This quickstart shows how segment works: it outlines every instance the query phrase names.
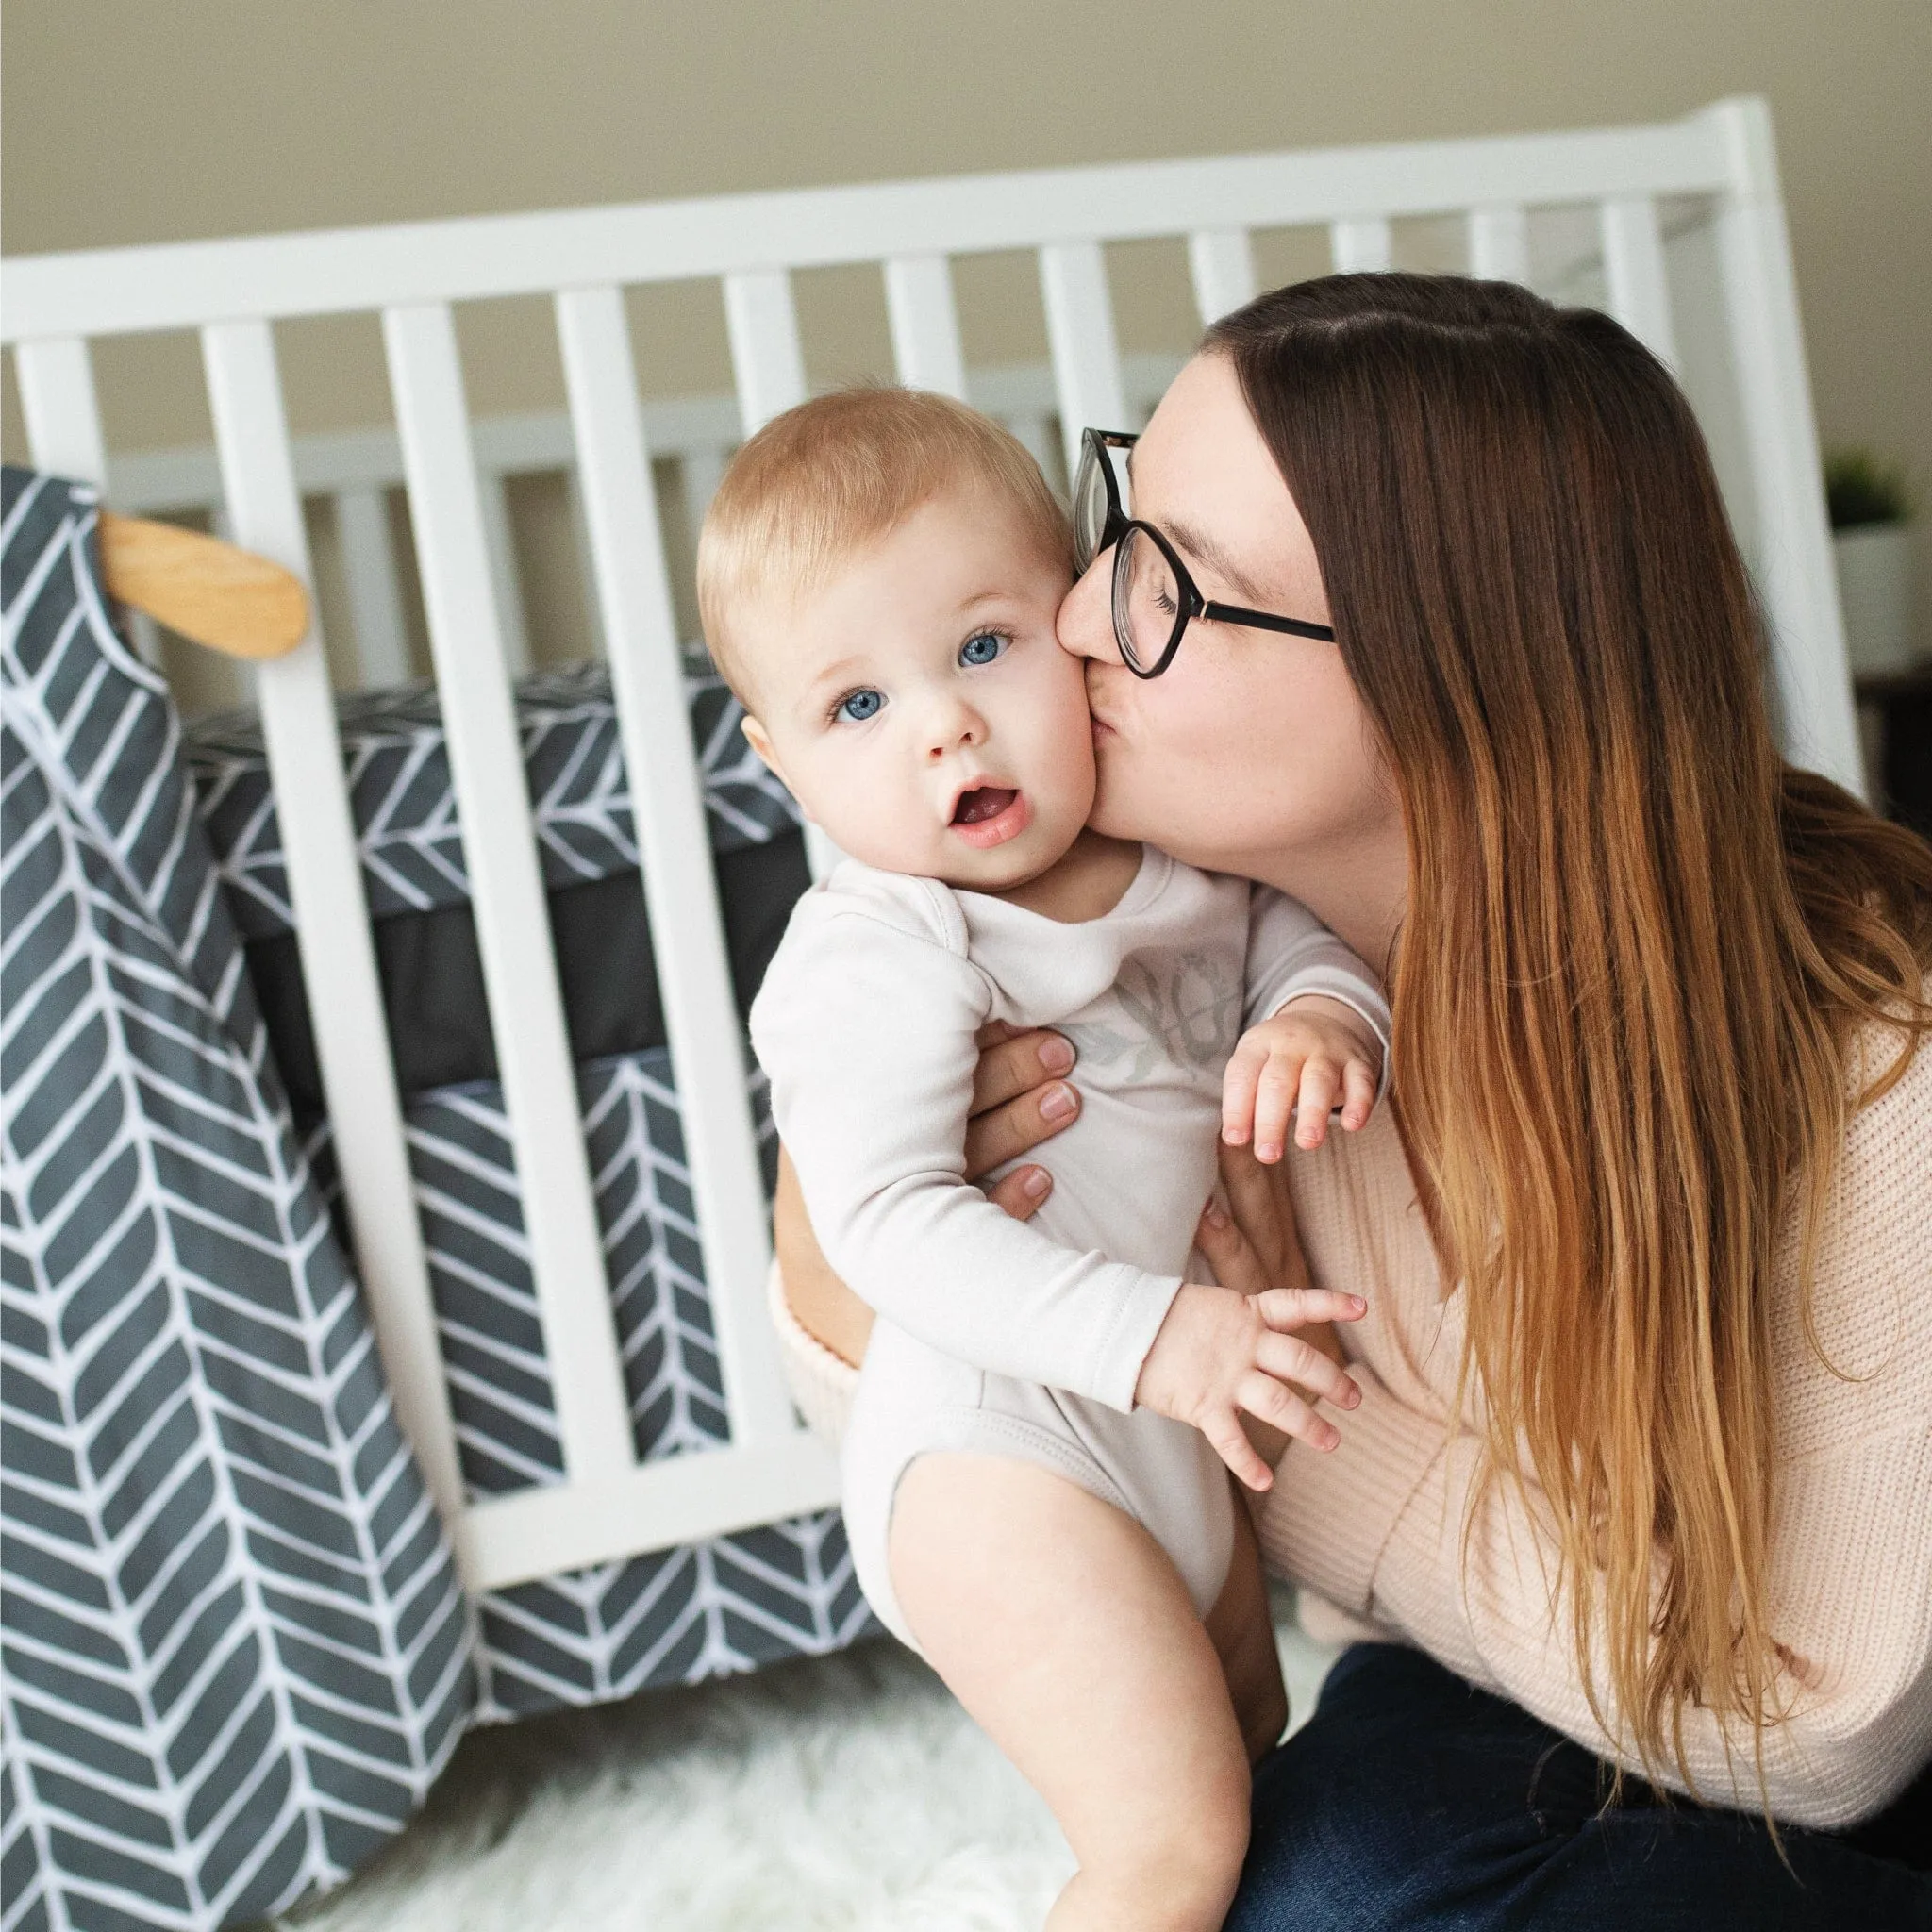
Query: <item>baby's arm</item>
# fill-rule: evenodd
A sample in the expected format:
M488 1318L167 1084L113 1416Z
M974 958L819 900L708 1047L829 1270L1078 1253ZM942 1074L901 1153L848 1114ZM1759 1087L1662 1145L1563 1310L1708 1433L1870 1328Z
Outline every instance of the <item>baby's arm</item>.
M1246 1030L1229 1062L1224 1084L1223 1138L1229 1146L1253 1142L1257 1159L1274 1162L1282 1157L1290 1113L1297 1116L1296 1144L1310 1149L1323 1141L1330 1111L1340 1105L1343 1128L1354 1131L1365 1124L1387 1079L1390 1024L1387 1002L1367 967L1299 903L1270 888L1256 891L1251 909Z
M966 1363L1132 1408L1136 1377L1180 1281L1063 1247L1007 1215L964 1179L963 1140L977 1054L974 1034L989 1015L991 994L983 974L943 937L945 901L935 898L932 933L915 909L918 882L906 881L905 897L887 885L866 894L823 890L801 903L752 1010L753 1041L772 1083L773 1111L827 1261L871 1307L918 1339Z

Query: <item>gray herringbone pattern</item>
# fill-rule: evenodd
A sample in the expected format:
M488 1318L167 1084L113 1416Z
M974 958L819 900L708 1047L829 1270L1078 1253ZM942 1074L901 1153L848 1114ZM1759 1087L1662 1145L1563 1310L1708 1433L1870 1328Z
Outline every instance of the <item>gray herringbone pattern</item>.
M479 1604L480 1710L492 1716L528 1712L743 1669L783 1655L834 1650L874 1625L850 1570L841 1518L831 1512L492 1594ZM407 1126L464 1477L475 1496L561 1481L564 1467L500 1087L478 1081L407 1097ZM640 1457L652 1460L729 1440L669 1054L658 1048L580 1067L578 1087ZM469 884L434 688L418 686L344 699L341 724L366 890L379 917L466 903ZM546 883L554 889L634 870L640 860L607 669L590 665L526 677L517 688L518 717ZM259 725L239 715L197 726L188 752L222 873L253 937L293 927ZM720 855L796 831L796 807L743 742L741 708L717 677L689 678L685 696L704 779L711 844ZM325 1122L308 1142L316 1173L332 1188L333 1158ZM776 1158L759 1074L751 1085L769 1167Z
M6 1433L0 1781L7 1926L213 1925L256 1917L348 1872L410 1813L457 1736L473 1700L468 1616L439 1526L393 1419L352 1277L281 1104L232 924L186 783L166 691L111 635L94 586L92 492L8 471L4 494L4 718L0 718L0 1407Z

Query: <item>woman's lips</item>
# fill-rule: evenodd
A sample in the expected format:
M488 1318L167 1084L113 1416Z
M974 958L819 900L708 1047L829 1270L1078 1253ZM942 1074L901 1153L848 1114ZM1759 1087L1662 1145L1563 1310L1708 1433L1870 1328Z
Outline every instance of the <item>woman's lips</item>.
M970 844L979 849L991 848L1018 835L1030 824L1032 812L1024 793L1005 788L981 787L961 795L950 827Z

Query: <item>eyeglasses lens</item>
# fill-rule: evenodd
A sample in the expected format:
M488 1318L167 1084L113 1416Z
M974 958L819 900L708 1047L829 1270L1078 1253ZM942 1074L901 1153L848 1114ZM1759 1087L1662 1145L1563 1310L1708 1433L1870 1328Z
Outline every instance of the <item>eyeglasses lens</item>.
M1084 573L1100 548L1105 532L1109 504L1104 465L1107 459L1090 441L1083 450L1075 480L1073 507L1075 566Z
M1127 662L1137 670L1149 671L1163 660L1181 618L1178 589L1169 558L1143 529L1130 528L1122 540L1115 554L1112 592L1112 611L1117 641Z

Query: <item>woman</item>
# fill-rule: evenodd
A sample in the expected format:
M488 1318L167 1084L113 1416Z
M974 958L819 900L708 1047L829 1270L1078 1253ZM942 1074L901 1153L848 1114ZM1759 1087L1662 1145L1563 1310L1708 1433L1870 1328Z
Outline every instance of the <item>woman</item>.
M1371 1312L1346 1344L1364 1398L1331 1457L1290 1448L1257 1518L1269 1563L1378 1636L1343 1656L1311 1723L1257 1770L1255 1842L1230 1925L1932 1924L1923 1819L1932 1740L1932 851L1775 755L1751 594L1690 408L1657 361L1614 324L1503 285L1380 275L1333 277L1269 294L1213 328L1133 452L1133 506L1209 598L1334 627L1334 644L1197 619L1157 680L1123 663L1107 555L1064 606L1061 642L1089 659L1104 831L1283 887L1388 974L1395 1020L1392 1108L1280 1172L1227 1162L1235 1219L1208 1216L1200 1240L1224 1279L1253 1289L1302 1278L1366 1293ZM990 1054L972 1151L981 1171L1040 1141L1074 1091L1031 1037ZM789 1203L778 1235L791 1304L825 1344L856 1360L864 1336ZM1021 1169L994 1191L1018 1213L1046 1171ZM1106 541L1152 542L1115 518Z

